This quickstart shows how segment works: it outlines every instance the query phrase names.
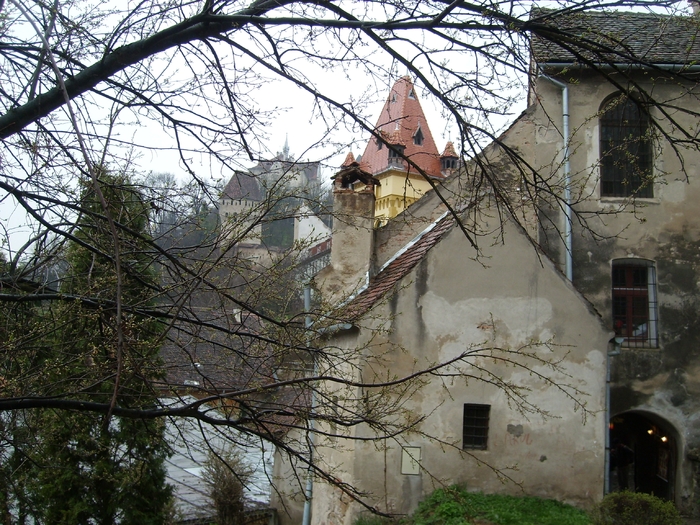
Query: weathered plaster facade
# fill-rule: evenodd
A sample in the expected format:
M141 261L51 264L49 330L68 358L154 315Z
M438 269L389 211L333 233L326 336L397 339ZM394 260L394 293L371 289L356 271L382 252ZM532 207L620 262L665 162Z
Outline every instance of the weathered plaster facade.
M645 472L636 471L636 489L651 490L674 501L683 512L696 515L700 514L700 479L697 475L700 445L700 349L698 331L698 295L700 279L700 181L697 176L700 156L697 151L680 147L675 150L662 134L667 133L681 138L677 127L694 130L698 124L687 113L671 109L668 118L657 108L650 108L650 114L660 127L653 132L653 198L601 197L599 180L600 136L599 112L605 100L619 91L610 82L589 72L569 72L568 77L571 123L571 158L574 210L588 221L584 224L574 219L572 239L573 283L595 306L613 330L611 271L615 260L643 260L656 269L658 307L658 345L622 345L621 354L612 358L611 412L613 427L630 414L667 433L674 443L669 448L670 477L660 484L645 479L655 475L651 464ZM532 162L539 166L560 155L564 148L559 121L550 122L546 115L562 115L562 91L546 79L539 78L535 87L541 105L527 117L534 130L537 147L532 149ZM631 78L612 78L626 85L633 82L660 102L683 108L700 107L697 86L665 78L663 73L639 73ZM563 269L565 252L554 227L542 229L542 244ZM564 215L548 209L541 224L561 227ZM669 117L676 121L675 128L669 122ZM637 458L640 466L644 458Z
M348 308L367 300L385 276L404 266L403 260L417 260L383 297L371 299L371 307L354 320L352 328L333 332L325 348L339 357L331 372L351 380L375 384L460 358L454 365L394 389L329 386L326 395L335 397L351 411L359 404L371 420L378 416L391 420L385 429L363 423L343 430L316 422L322 432L315 436L314 458L338 481L360 488L367 503L386 513L403 514L411 512L426 495L444 484L463 483L478 491L539 495L588 507L603 495L605 421L604 414L605 359L611 334L593 308L549 262L535 251L521 227L510 221L505 225L505 242L486 247L478 261L472 247L434 194L430 194L389 224L395 234L387 237L347 221L336 221L332 263L316 280L327 295L339 300L337 282L344 282L348 293L359 292ZM364 508L338 489L317 479L313 491L312 524L350 524ZM463 449L464 404L490 405L488 445L485 450ZM284 502L283 523L294 523L302 513L298 479L284 461L277 461L278 490L288 496L273 498L279 509ZM366 185L362 191L335 190L337 208L355 213L363 221L371 220L372 194ZM392 263L386 252L397 252L389 238L413 237L430 222L435 226L418 241L404 242L404 250ZM358 266L353 282L359 282L366 268L378 275L363 289L348 283L348 263ZM388 438L384 433L414 423L410 431ZM402 408L395 412L381 408L392 400ZM525 398L519 400L520 387L528 389ZM482 223L485 232L497 225ZM550 368L549 361L559 363L561 368ZM373 245L371 253L359 248ZM377 265L389 265L377 273ZM348 242L335 242L344 235Z
M531 348L536 356L562 356L563 375L544 375L536 359L529 361L536 375L477 355L472 362L475 377L429 377L403 400L406 418L422 417L413 431L391 439L377 439L381 430L363 424L317 444L318 457L336 478L367 492L366 501L380 510L400 514L410 512L425 495L441 484L464 483L475 490L519 493L516 483L502 483L493 469L517 465L519 470L507 471L525 492L586 506L602 498L606 482L610 491L626 486L670 499L686 514L700 516L700 351L698 311L700 276L699 152L672 141L697 131L698 88L693 75L675 76L676 65L700 55L697 39L675 52L665 39L683 42L683 30L697 28L695 21L625 13L618 18L603 14L591 15L591 24L634 25L632 35L664 26L669 33L639 42L659 48L636 50L634 37L627 44L657 66L593 72L572 64L566 55L533 62L529 107L494 144L442 185L464 222L479 237L480 257L457 227L446 228L429 248L416 254L420 241L411 241L430 225L444 225L444 205L430 192L374 233L369 269L372 278L352 302L366 308L350 330L334 334L328 345L357 353L355 362L346 362L346 377L365 382L400 377L450 359L467 349L488 346L512 349ZM651 196L601 196L601 115L621 89L655 101L644 107L652 123L646 136L653 150ZM613 268L643 268L648 317L631 334L613 313ZM364 509L330 484L316 483L312 508L312 524L350 523ZM465 402L491 406L487 450L463 450L462 421ZM502 231L497 227L490 194L474 195L474 182L485 169L514 204ZM530 387L529 402L556 418L526 417L510 406L504 390L483 376ZM634 462L626 479L606 467L606 435L633 448ZM564 193L567 144L570 164L571 255L572 280L568 281ZM581 389L590 412L585 426L572 400L541 377ZM415 262L383 295L372 294L407 253ZM333 290L339 267L331 266L319 278L320 287ZM372 391L336 392L338 398L357 402ZM606 412L606 364L611 363L610 412ZM562 82L568 91L568 107L564 107ZM568 115L569 133L565 138L563 120Z
M461 370L470 377L430 378L403 402L408 416L426 416L414 430L394 439L365 441L378 435L368 425L358 425L342 438L318 442L318 453L337 478L370 493L369 502L382 511L400 514L411 512L427 493L444 484L465 483L469 487L490 492L525 493L563 500L587 507L602 496L604 436L603 404L606 354L610 335L592 308L548 261L541 261L518 227L507 227L507 242L485 250L483 262L473 260L473 249L458 229L451 229L397 285L393 294L372 309L367 322L333 340L333 345L373 349L358 356L354 377L369 381L381 381L384 373L401 378L440 362L449 362L471 348L475 353ZM317 484L314 491L313 524L350 523L362 509L329 485ZM463 404L477 403L491 406L487 450L462 450ZM508 403L506 383L531 388L526 401L551 416L524 414ZM476 349L493 347L512 350L523 367L508 366ZM419 470L413 474L402 473L402 451L419 454ZM559 373L523 355L529 351L543 360L566 358ZM549 381L577 388L576 400L586 404L587 414ZM361 393L338 393L339 398L358 399ZM492 467L513 479L505 484ZM537 380L539 373L549 380Z

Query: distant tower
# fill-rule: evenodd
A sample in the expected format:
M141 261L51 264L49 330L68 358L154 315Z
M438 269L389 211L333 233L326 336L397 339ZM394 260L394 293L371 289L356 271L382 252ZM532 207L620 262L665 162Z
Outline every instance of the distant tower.
M239 238L240 234L251 224L256 220L259 213L257 209L264 196L257 177L249 173L236 171L223 190L219 204L219 212L222 237L231 240L237 239L239 244L248 245L261 245L262 233L260 222L243 238Z
M413 166L406 162L400 154L405 155L431 179L435 182L441 182L448 174L443 169L439 153L410 77L406 76L399 79L392 88L375 127L381 138L372 137L367 145L360 162L362 169L377 178L381 184L375 187L376 195L375 216L380 222L384 222L400 213L432 187L422 174ZM454 149L450 144L450 149L445 149L446 155L454 154Z
M448 142L446 146L444 151L440 157L441 166L441 170L442 174L448 176L452 174L459 166L459 158L455 150L452 142Z
M287 161L291 160L289 156L289 155L288 134L286 132L285 137L285 143L283 149L283 155L281 160Z

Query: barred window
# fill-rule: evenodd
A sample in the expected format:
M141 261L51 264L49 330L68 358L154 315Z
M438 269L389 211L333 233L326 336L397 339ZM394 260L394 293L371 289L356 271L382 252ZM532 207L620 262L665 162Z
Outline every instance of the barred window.
M479 449L483 450L487 449L490 411L490 405L476 404L464 404L463 429L463 449Z
M633 196L645 198L653 197L652 169L653 161L652 143L650 137L650 120L648 114L634 98L621 95L608 102L600 118L601 184L601 197L626 197Z
M616 335L624 337L626 346L633 346L654 347L658 346L658 325L656 291L656 275L655 268L650 261L624 259L613 262L612 275L612 305L613 325Z

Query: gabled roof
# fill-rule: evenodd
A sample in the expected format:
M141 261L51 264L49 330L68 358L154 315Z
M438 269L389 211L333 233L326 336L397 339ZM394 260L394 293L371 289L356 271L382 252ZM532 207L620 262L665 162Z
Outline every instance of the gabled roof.
M581 61L577 54L594 63L619 64L643 63L661 65L690 65L700 61L700 18L685 16L672 16L649 13L615 12L563 12L545 9L536 9L531 12L530 21L555 26L557 33L552 36L566 42L570 49L566 49L541 37L533 36L531 44L533 57L539 64L570 64ZM581 40L584 46L574 41Z
M234 173L222 192L222 199L228 199L237 200L244 199L258 202L262 200L263 196L259 183L256 177L250 174L237 171Z
M409 77L402 77L394 85L381 112L375 128L390 144L405 146L404 154L409 158L429 175L436 178L445 178L441 173L440 156L436 146L413 84ZM389 167L388 157L389 149L372 137L369 141L361 158L361 164L363 169L373 175L383 172ZM414 143L414 137L419 128L423 136L422 144L418 145Z
M341 317L349 321L355 320L368 311L389 292L393 289L398 282L409 273L455 224L454 214L448 213L421 233L417 238L412 241L374 277L367 288L359 294L344 307Z

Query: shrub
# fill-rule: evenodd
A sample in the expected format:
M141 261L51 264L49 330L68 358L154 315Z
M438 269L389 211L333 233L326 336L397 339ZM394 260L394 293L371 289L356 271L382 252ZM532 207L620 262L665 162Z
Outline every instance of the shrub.
M436 490L420 503L416 512L413 517L413 523L416 525L467 525L471 522L470 518L471 514L467 498L468 494L464 488L458 486L454 486L449 488Z
M680 525L682 522L677 510L672 502L664 500L648 494L640 493L625 492L615 492L607 495L600 504L593 516L593 525Z
M251 469L245 465L238 454L230 450L226 450L219 453L211 452L205 466L204 479L208 487L208 492L216 511L217 525L240 525L244 523L244 487L252 474Z
M468 492L465 487L456 485L451 487L436 490L422 501L413 515L396 521L387 520L374 516L363 516L355 521L353 525L385 525L393 523L403 525L470 525L474 524L507 525L592 525L588 514L580 509L555 501L532 497L521 497L473 492ZM637 525L647 525L643 520Z

